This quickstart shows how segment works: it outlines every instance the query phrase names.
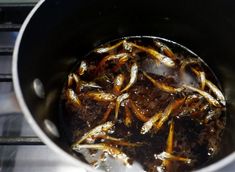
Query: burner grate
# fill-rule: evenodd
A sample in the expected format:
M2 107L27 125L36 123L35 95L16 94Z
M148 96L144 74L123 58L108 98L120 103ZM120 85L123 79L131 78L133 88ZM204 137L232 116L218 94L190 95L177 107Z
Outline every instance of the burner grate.
M26 1L22 2L18 1L15 3L6 3L0 2L0 57L0 63L6 61L6 60L10 60L11 62L14 45L14 42L20 28L23 22L27 15L34 6L36 2L36 0L31 0L33 1ZM0 145L34 145L42 145L44 144L38 137L24 136L0 136ZM6 71L2 71L0 70L0 84L8 83L12 85L12 81L11 66L7 66L7 73ZM1 63L3 64L0 64L0 68L5 64L6 63ZM11 35L11 39L9 39L9 35ZM13 34L13 39L12 37Z

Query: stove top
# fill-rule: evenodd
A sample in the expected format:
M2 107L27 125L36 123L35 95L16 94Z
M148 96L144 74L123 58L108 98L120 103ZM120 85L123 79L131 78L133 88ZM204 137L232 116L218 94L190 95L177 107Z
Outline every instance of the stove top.
M73 166L67 162L64 161L63 157L58 156L39 140L28 124L25 120L22 113L3 113L3 107L0 105L0 172L27 172L31 171L36 172L38 171L43 172L85 172L85 170L81 168ZM38 0L1 0L0 3L0 98L7 94L13 93L13 88L11 74L11 68L12 54L15 41L22 23L29 12L31 10ZM233 163L228 166L216 172L235 172L235 163ZM25 139L21 139L23 135Z
M0 106L0 172L27 172L31 171L38 172L36 171L45 172L86 172L83 169L73 166L67 162L66 162L59 156L52 151L46 146L42 144L25 120L22 113L2 113L4 107ZM1 0L0 3L0 98L7 94L13 94L13 87L11 77L11 68L12 54L14 45L18 32L23 21L36 2L36 0L10 1L5 1ZM23 135L26 139L20 140L20 139ZM11 138L10 140L5 138ZM15 145L20 144L22 145Z

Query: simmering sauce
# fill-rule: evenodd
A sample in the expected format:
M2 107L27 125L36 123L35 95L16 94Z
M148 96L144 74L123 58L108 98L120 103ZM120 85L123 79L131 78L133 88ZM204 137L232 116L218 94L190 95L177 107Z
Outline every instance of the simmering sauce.
M176 43L164 39L151 37L128 37L106 43L96 48L85 57L69 75L63 89L61 99L63 110L63 118L67 127L71 149L85 161L95 167L108 171L118 171L112 164L116 162L128 169L132 169L135 163L141 167L133 171L139 171L158 172L179 172L188 171L199 168L214 157L219 151L221 138L225 124L225 100L216 77L207 64L191 51Z

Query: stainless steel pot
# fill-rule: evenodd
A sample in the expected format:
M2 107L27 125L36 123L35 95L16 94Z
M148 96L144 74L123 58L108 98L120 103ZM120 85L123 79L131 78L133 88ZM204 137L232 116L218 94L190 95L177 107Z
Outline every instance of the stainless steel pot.
M181 0L169 0L161 1L157 0L137 1L131 0L127 1L121 0L115 0L111 1L105 0L72 0L68 1L64 0L41 0L34 8L26 19L19 33L15 46L13 62L13 78L14 86L18 101L23 112L30 125L41 139L51 148L66 159L79 166L91 171L95 171L92 167L82 161L73 154L63 135L63 128L60 127L59 112L59 101L60 92L67 74L73 65L90 50L98 44L106 41L125 36L143 35L163 37L185 45L199 55L213 70L219 78L222 83L223 89L228 103L227 112L227 125L222 144L222 151L214 161L198 170L207 172L218 170L227 165L235 161L235 133L233 135L235 119L233 115L235 111L235 71L234 63L235 51L233 46L235 35L235 3L230 0L187 1ZM121 171L121 169L116 168L115 171Z

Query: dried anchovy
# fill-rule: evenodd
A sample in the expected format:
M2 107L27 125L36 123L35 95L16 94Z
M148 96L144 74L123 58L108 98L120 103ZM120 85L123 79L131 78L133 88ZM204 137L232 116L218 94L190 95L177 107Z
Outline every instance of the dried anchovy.
M107 122L103 124L99 125L87 133L84 134L81 139L75 142L72 146L73 147L71 148L76 147L86 140L88 138L93 137L100 134L107 133L114 125L114 123L110 121Z
M86 149L96 149L101 150L108 153L109 155L113 157L122 160L124 164L128 166L129 164L130 166L129 160L130 162L130 158L127 155L117 148L109 146L109 145L102 143L98 144L93 144L81 145L77 145L72 148L72 149L76 151L80 151L80 150L85 148Z
M134 127L135 120L139 121L142 126L139 132L142 134L150 133L150 135L157 134L157 132L151 132L152 127L157 131L161 129L163 125L170 121L170 127L166 143L165 151L159 154L155 154L155 158L162 161L161 165L156 168L162 171L172 171L172 160L189 164L193 161L189 158L175 155L174 148L174 132L175 117L170 115L175 113L177 118L181 118L185 114L196 117L205 112L212 112L202 120L206 125L213 116L213 114L217 115L221 110L222 106L225 106L225 99L218 87L206 78L205 71L202 70L199 59L193 58L183 59L179 64L177 55L167 46L159 41L154 41L155 47L157 46L159 52L153 48L143 46L133 42L128 41L124 39L112 45L95 49L94 52L104 56L96 65L96 69L94 75L99 75L91 81L84 81L79 78L86 78L85 74L89 73L89 67L86 61L81 62L78 72L69 74L65 94L67 101L82 109L81 102L82 98L87 98L97 102L107 109L102 110L103 116L99 122L96 122L100 124L86 133L77 141L72 145L72 149L79 152L81 148L101 150L113 157L122 160L126 165L130 165L130 158L118 147L125 146L132 148L144 145L140 142L132 143L112 136L110 131L115 124L122 123L130 129ZM196 88L194 84L178 84L178 88L172 86L166 82L158 81L153 78L145 72L139 62L139 52L157 61L157 68L160 63L170 70L174 70L182 77L186 72L185 67L192 65L191 71L195 73L196 77L200 80L200 87ZM150 112L137 106L135 98L132 101L132 88L141 81L150 81L159 93L168 94L171 100L165 109L165 105L159 108L157 112ZM109 84L108 88L105 84L98 85L99 81L100 73L105 76ZM108 70L108 74L112 74L112 77L108 77L104 74L105 66L111 66ZM114 112L114 120L106 122ZM122 72L127 70L130 76L127 76ZM88 91L82 88L91 88L93 91ZM200 70L193 68L200 65ZM124 112L124 115L119 115L119 112ZM113 61L109 65L105 65L110 61ZM211 95L212 92L216 99ZM127 77L129 82L125 81ZM207 92L207 86L210 92ZM122 121L117 119L123 118ZM102 162L98 160L96 163Z
M126 91L135 83L137 79L138 70L138 66L135 62L131 67L130 80L126 87L122 90L120 91L122 92Z

